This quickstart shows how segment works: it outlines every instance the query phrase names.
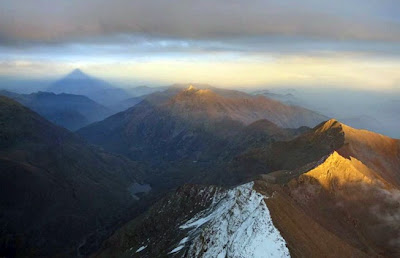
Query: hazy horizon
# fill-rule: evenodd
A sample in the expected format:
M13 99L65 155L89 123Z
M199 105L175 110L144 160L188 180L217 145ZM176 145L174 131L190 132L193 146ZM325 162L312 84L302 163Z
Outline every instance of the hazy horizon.
M168 2L157 0L145 1L80 1L76 0L68 1L7 1L0 2L0 88L20 93L29 93L48 90L51 85L75 69L81 69L84 73L107 82L116 87L128 90L138 86L165 87L175 84L206 84L219 88L239 90L251 93L260 90L267 90L282 102L302 106L318 112L328 117L334 117L359 128L364 128L399 138L397 131L400 125L396 118L400 98L400 3L392 0L358 0L327 2L307 0L300 3L295 1L254 1L250 3L227 0L221 1L194 1L174 0ZM291 96L285 96L289 90L295 90Z

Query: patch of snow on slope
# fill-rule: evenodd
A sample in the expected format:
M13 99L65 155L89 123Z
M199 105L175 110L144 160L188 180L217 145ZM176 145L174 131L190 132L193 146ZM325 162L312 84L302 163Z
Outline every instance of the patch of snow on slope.
M175 248L171 251L167 254L172 254L178 252L184 248L184 245L181 245Z
M170 254L178 252L182 249L183 249L185 245L184 245L188 240L190 238L186 237L182 239L178 245L179 246L173 249L173 250L168 253L169 254Z
M216 199L213 203L210 208L198 214L179 228L184 229L193 229L189 232L189 236L192 240L187 252L188 257L278 257L290 257L285 241L273 224L269 211L264 201L264 196L253 190L253 183L248 183L227 191ZM180 244L177 248L183 249L183 245Z
M136 253L143 251L146 247L147 249L147 244L146 246L142 246L136 250Z

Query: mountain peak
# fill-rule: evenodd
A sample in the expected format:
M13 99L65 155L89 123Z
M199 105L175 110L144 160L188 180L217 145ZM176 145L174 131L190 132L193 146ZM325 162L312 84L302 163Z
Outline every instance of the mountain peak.
M328 128L333 127L334 127L341 124L340 123L340 122L334 118L332 118L328 120L324 123L325 128L326 127L330 127Z
M353 157L346 158L344 157L336 151L333 151L323 162L300 177L306 180L305 178L309 177L313 178L319 182L325 189L330 189L332 186L332 181L336 181L335 183L343 187L347 184L357 182L362 182L368 184L372 184L377 178L371 170L367 166L357 159Z
M79 69L75 69L68 74L53 83L48 87L46 91L56 93L56 94L63 93L79 95L83 95L92 99L100 103L112 102L116 99L120 100L128 98L129 96L124 90L113 87L114 86L109 83L85 73ZM108 90L112 92L112 94L107 94Z
M197 88L192 85L189 85L186 90L187 91L197 91Z
M75 69L66 76L66 78L73 79L84 79L89 77L88 75L84 73L81 69L77 68Z
M175 99L185 99L189 97L190 98L195 98L199 97L204 98L206 97L207 98L211 96L216 96L217 94L211 90L209 89L199 89L192 85L189 85L189 86L177 94L174 98Z
M341 124L338 120L331 118L333 119L331 119L327 121L323 122L317 126L316 127L317 131L320 132L325 132L332 129L338 128L342 128L343 124Z

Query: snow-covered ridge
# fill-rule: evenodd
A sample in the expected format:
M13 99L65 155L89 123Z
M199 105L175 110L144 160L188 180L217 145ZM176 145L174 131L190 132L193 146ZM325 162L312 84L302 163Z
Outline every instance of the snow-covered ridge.
M212 205L206 210L199 213L180 227L182 230L186 229L190 229L187 237L185 237L171 253L179 252L189 242L188 249L184 255L188 257L286 257L290 257L285 241L273 224L269 211L264 201L265 196L262 195L253 190L253 183L248 183L222 193L216 195Z

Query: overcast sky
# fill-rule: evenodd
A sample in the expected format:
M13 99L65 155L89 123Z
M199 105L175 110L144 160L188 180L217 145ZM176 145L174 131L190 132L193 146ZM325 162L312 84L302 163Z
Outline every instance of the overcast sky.
M198 82L226 86L240 86L257 87L262 85L323 86L350 87L379 90L388 90L400 87L400 0L339 0L333 1L311 0L195 0L96 0L0 0L0 77L48 78L59 76L76 67L105 79L164 84L179 82Z

